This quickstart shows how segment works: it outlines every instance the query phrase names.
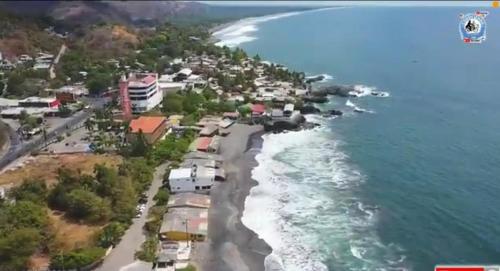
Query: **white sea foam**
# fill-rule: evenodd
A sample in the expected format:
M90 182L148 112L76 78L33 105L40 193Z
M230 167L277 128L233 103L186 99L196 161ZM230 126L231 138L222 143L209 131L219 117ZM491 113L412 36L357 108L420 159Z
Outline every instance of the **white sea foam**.
M350 99L348 99L345 104L345 105L354 109L354 111L361 112L374 113L374 111L365 109L360 107L352 102Z
M349 92L349 94L356 97L360 97L367 96L372 94L372 91L375 91L376 89L377 88L373 87L362 85L355 85L354 88L354 90Z
M256 157L258 165L252 172L252 177L259 183L251 191L245 202L245 208L242 219L243 223L255 232L273 248L272 254L267 257L265 262L266 270L307 271L316 271L329 270L324 263L327 259L335 270L383 270L388 266L398 268L404 264L400 260L403 254L396 247L383 245L377 236L376 227L378 207L364 204L355 191L364 181L364 176L349 160L348 156L341 151L342 141L327 127L330 120L316 116L307 116L309 121L321 122L322 126L314 129L280 134L267 134L263 136L264 140L261 152Z
M243 43L257 39L254 33L258 31L257 25L261 23L269 21L287 17L296 15L307 12L314 12L334 8L326 8L322 9L298 12L290 12L270 15L258 17L253 17L242 19L233 24L230 25L211 34L221 41L216 43L217 46L222 46L235 47Z
M333 79L333 76L332 76L328 74L319 74L315 75L312 75L304 77L307 79L315 78L319 76L323 76L323 79L318 82L322 83L327 82Z

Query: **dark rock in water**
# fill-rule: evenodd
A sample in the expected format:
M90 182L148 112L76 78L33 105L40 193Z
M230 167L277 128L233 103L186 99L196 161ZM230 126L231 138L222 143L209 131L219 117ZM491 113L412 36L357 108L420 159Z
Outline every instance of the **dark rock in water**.
M295 114L290 117L290 121L298 125L304 123L306 121L305 117L301 114Z
M328 94L326 90L324 89L318 89L311 92L312 97L313 96L318 97L326 97Z
M305 123L304 123L302 127L304 128L302 129L312 129L316 127L318 127L321 125L317 123L307 122Z
M342 116L343 114L343 112L339 110L330 110L329 113L330 115L337 116Z
M320 76L317 76L306 79L305 83L309 84L312 83L324 80L325 78L326 77L322 75L318 75Z
M264 130L267 131L278 132L282 132L288 130L296 130L300 128L302 124L306 121L305 117L301 114L294 114L287 120L280 120L268 121L264 123Z
M303 99L303 101L307 102L318 103L326 103L328 101L327 97L317 96L305 96Z
M326 86L320 89L323 91L325 91L330 95L335 95L344 97L348 97L349 96L349 92L354 90L354 86L342 85L333 85L329 86Z
M288 130L294 130L298 128L298 124L288 121L269 121L271 122L266 122L264 125L264 130L267 131L278 132L282 132Z
M313 114L322 112L319 109L312 105L305 105L301 108L300 109L300 113L303 114Z

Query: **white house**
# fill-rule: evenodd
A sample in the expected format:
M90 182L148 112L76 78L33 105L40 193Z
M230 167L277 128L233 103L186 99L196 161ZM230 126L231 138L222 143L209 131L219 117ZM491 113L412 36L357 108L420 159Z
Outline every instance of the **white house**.
M215 170L216 169L193 165L191 168L184 168L174 169L170 171L169 178L169 183L171 192L196 192L209 191L211 188L215 180Z

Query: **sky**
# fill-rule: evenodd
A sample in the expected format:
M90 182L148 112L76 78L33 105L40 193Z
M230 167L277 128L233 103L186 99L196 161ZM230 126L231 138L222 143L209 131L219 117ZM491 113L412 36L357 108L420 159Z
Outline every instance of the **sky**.
M491 6L492 1L197 1L203 3L215 5L227 5L250 6L340 6L376 5L383 6Z

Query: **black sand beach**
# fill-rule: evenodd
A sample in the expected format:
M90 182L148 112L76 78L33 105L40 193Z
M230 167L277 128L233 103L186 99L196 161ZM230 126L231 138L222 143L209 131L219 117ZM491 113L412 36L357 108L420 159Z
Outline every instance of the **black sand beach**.
M199 270L210 271L251 271L264 270L264 258L271 253L271 248L252 231L244 226L241 222L245 201L250 189L258 183L251 179L251 171L257 164L254 158L260 149L262 142L261 136L263 132L262 126L252 126L240 124L235 124L230 128L231 134L222 139L220 154L225 159L226 181L213 187L211 193L212 204L209 213L208 241L203 244L197 244L194 260Z

